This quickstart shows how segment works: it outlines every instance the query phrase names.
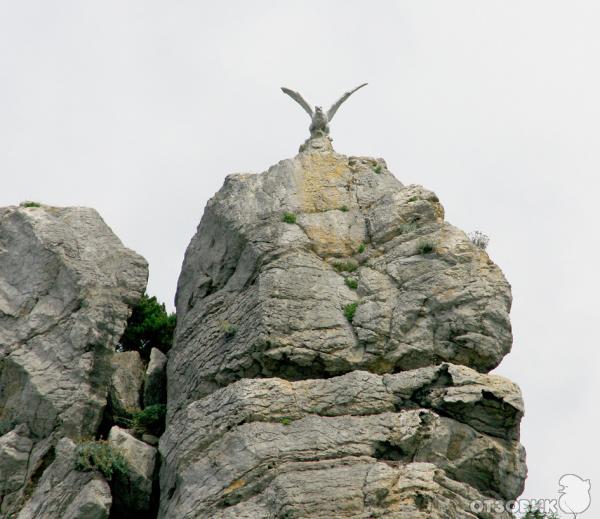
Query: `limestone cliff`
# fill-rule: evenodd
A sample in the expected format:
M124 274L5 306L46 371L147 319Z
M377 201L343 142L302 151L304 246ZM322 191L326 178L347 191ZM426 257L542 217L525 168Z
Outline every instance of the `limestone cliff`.
M511 349L510 288L497 265L461 231L444 221L444 210L435 194L418 185L403 186L380 159L341 156L333 151L329 138L312 138L297 155L257 175L230 175L209 204L187 251L177 287L177 329L173 347L167 357L154 348L145 362L136 351L116 352L132 309L144 292L148 273L145 260L122 244L93 209L19 206L0 209L0 519L215 518L509 518L508 514L477 512L470 504L486 499L511 500L521 493L526 472L524 451L518 440L523 404L518 386L490 372ZM167 429L160 439L126 427L127 417L164 402L165 368L167 380ZM81 448L89 444L118 454L119 471L111 475L97 465L81 466Z
M328 138L310 139L295 158L282 161L260 175L230 175L209 204L186 253L176 295L178 323L174 345L168 360L168 428L160 440L161 468L160 518L382 517L429 518L504 516L472 513L469 503L478 499L512 500L521 493L526 472L523 449L518 441L523 405L518 387L502 377L487 374L511 350L510 287L498 267L463 232L444 221L444 210L435 194L417 185L403 186L380 159L348 157L335 153Z
M25 519L74 518L107 518L112 501L109 484L97 471L79 472L75 470L73 440L92 439L98 435L114 370L112 360L133 305L144 293L148 272L145 260L122 244L93 209L81 208L35 207L11 207L0 209L0 517Z

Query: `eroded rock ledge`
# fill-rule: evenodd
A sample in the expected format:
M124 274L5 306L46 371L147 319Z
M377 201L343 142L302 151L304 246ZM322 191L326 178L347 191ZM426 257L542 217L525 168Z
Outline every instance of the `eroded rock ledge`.
M185 257L176 298L178 321L175 342L168 359L168 427L161 439L161 497L159 517L249 517L392 517L413 518L492 517L471 512L470 501L490 498L511 500L521 493L526 472L524 452L518 441L523 405L518 387L506 379L488 374L511 348L510 287L498 267L461 231L444 221L444 210L435 194L419 186L403 186L388 170L384 160L344 156L334 152L328 139L313 139L293 159L284 160L260 175L229 175L222 189L211 199Z

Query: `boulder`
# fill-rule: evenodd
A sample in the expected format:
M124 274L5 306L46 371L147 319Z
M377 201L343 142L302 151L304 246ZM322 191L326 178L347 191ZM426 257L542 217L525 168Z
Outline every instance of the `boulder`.
M144 382L144 395L143 397L144 407L157 404L166 404L166 371L167 359L166 355L156 348L151 348L150 359L146 370Z
M144 442L137 439L125 429L115 426L110 429L108 441L111 446L122 454L126 462L127 470L124 474L114 474L114 502L112 516L116 518L138 517L148 513L153 505L152 500L153 485L156 461L156 448L151 446Z
M109 402L112 413L116 416L126 416L130 413L141 410L142 406L142 393L144 381L144 366L138 351L128 351L124 352L119 352L114 354L111 361L112 367L112 373L109 391Z

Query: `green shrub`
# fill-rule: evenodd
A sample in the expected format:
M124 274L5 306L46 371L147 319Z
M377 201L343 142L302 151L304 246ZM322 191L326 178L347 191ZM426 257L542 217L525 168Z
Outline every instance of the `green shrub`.
M407 202L414 202L418 200L418 197L417 196L413 196L407 200L409 201Z
M435 244L430 241L425 240L420 242L419 242L417 246L417 252L420 254L426 254L431 253L435 251Z
M230 338L236 335L237 331L237 326L231 324L228 320L224 320L220 322L220 327L222 331L227 338Z
M115 424L125 428L132 429L135 435L140 436L144 434L150 434L158 437L161 436L165 429L166 405L162 404L156 404L147 407L139 411L129 411L127 416L119 416L115 417Z
M344 315L348 320L348 321L352 322L357 308L358 306L358 302L354 302L354 303L347 304L344 308Z
M360 244L357 250L358 253L360 254L364 253L366 249L366 246L363 242L362 244Z
M279 421L285 426L286 426L290 425L293 421L293 419L289 417L284 417Z
M164 353L168 352L172 345L173 334L176 326L176 314L167 314L164 304L159 304L156 297L145 294L133 309L124 333L118 346L119 351L130 351L135 350L139 351L142 358L148 360L152 347L158 348Z
M41 204L37 202L33 201L25 201L20 204L20 207L28 208L41 207Z
M378 163L373 169L374 173L379 174L381 173L383 169L382 165Z
M103 474L106 479L110 480L115 473L125 474L127 470L127 464L122 454L117 450L112 447L105 441L89 441L77 445L76 450L75 468L79 471L86 471L97 470Z
M334 269L339 272L354 272L358 267L355 263L348 261L337 261L333 263L333 265Z
M339 210L343 212L348 212L349 210L348 206L344 205L340 207Z
M160 437L164 431L165 427L166 407L164 404L156 404L147 407L141 411L133 414L132 419L132 428L137 435L149 434Z
M297 219L296 215L294 213L290 212L285 212L282 217L283 222L290 224L295 224Z
M345 277L345 284L350 288L354 290L357 289L358 285L358 280L354 278L347 277L346 279Z

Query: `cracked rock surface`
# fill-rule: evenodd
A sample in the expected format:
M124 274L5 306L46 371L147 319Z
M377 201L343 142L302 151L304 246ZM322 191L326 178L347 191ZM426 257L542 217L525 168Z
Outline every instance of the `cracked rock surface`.
M111 360L133 306L144 292L148 275L147 264L143 258L125 247L93 209L39 206L0 208L0 517L44 518L107 517L112 501L108 484L98 472L81 473L74 470L74 440L95 438L102 419L112 374Z
M280 162L263 173L229 175L222 189L209 201L197 231L186 252L176 296L178 322L174 344L167 362L167 430L160 440L161 490L159 517L206 518L340 517L465 518L510 517L472 512L470 502L485 499L511 500L521 494L526 473L524 450L518 441L523 404L518 386L503 378L489 373L510 350L512 340L509 313L511 301L510 287L497 265L460 230L444 221L444 210L435 194L418 185L403 186L388 170L384 160L338 155L327 138L309 140L295 158Z

